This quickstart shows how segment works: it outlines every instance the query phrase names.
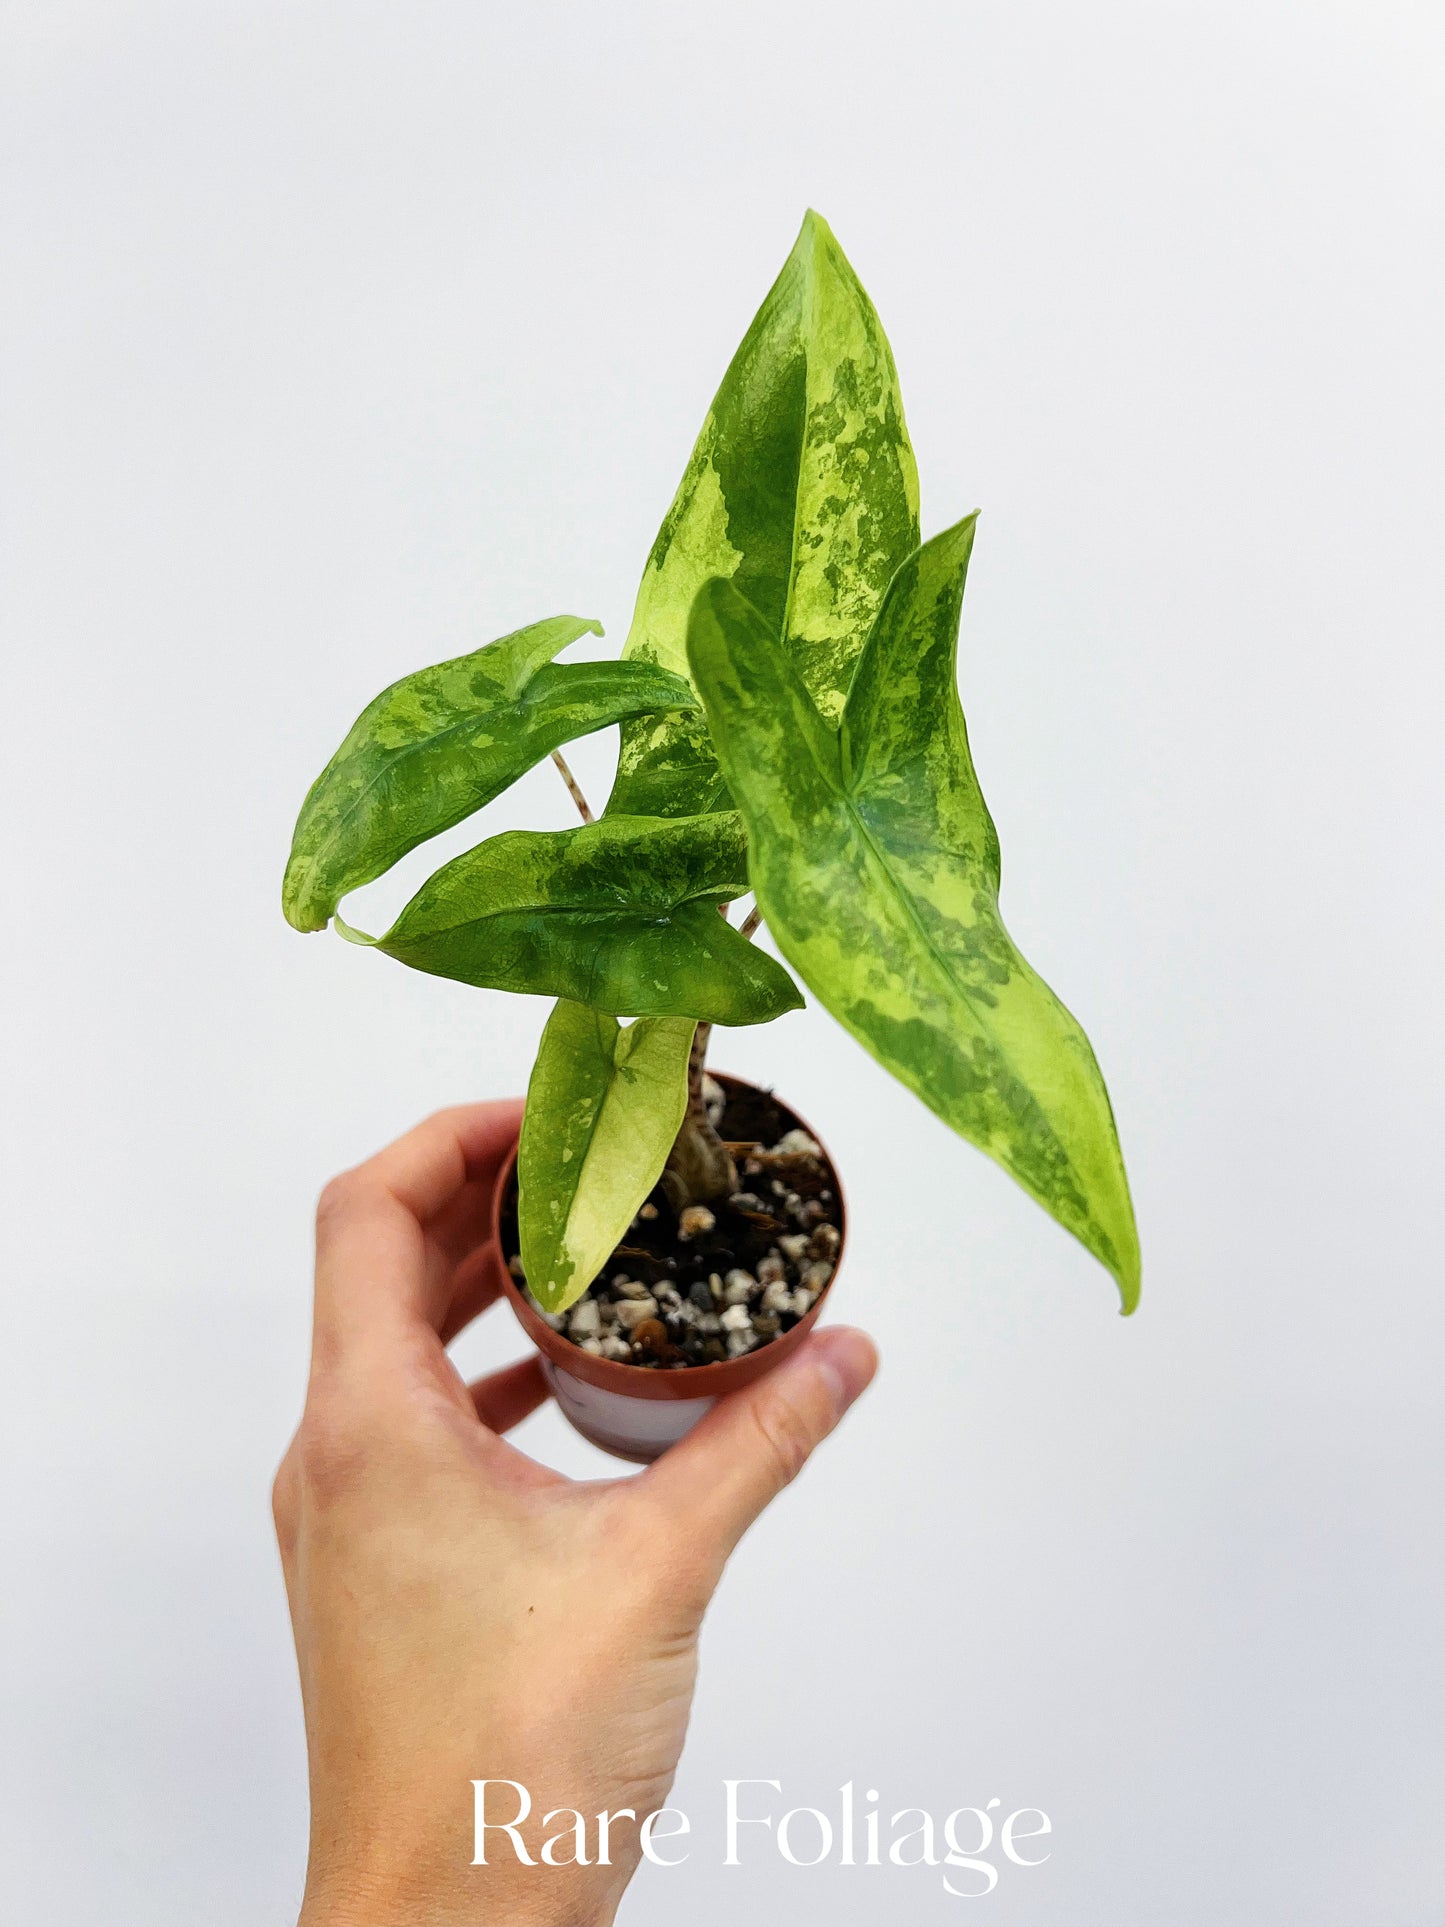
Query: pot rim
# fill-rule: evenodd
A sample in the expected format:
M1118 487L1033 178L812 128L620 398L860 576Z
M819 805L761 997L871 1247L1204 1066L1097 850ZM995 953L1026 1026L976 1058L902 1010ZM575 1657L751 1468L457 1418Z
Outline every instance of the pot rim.
M492 1230L503 1291L517 1319L536 1347L560 1370L600 1390L631 1397L668 1400L714 1398L738 1390L774 1369L799 1347L814 1326L833 1289L847 1245L847 1207L837 1168L822 1139L790 1104L774 1099L823 1149L832 1177L837 1203L840 1239L831 1277L808 1312L789 1331L735 1359L678 1369L653 1369L592 1356L552 1329L533 1307L509 1269L501 1238L502 1205L514 1172L519 1146L514 1142L500 1170L493 1197ZM775 1094L745 1079L710 1071L716 1082L737 1089Z

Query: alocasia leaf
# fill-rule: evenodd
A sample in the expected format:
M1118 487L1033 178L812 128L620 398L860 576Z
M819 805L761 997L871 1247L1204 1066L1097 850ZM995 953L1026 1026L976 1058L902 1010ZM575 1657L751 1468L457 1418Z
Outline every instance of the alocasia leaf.
M490 839L441 868L413 897L385 937L371 940L336 920L341 934L374 946L411 967L483 987L564 997L619 1016L679 1016L739 1026L768 1020L804 1001L784 969L730 926L717 907L749 889L745 833L735 811L674 820L613 817L563 832L508 832Z
M346 892L380 876L413 847L451 827L500 794L533 765L566 742L631 717L697 706L684 678L642 661L556 665L551 658L585 633L603 633L595 621L562 615L533 624L467 655L421 670L395 683L366 707L306 798L296 826L282 892L287 919L303 932L323 928Z
M840 712L854 661L895 568L918 543L918 484L892 356L876 313L825 221L811 211L778 279L761 306L725 375L643 574L624 657L687 673L687 619L697 590L709 576L728 576L786 644L815 703L832 718ZM671 816L729 807L705 725L699 716L639 718L624 725L618 775L608 807L611 812Z
M711 581L698 595L689 630L689 658L727 781L748 825L753 886L779 949L818 997L871 1053L960 1133L988 1153L1114 1273L1126 1312L1137 1303L1141 1267L1131 1202L1107 1091L1084 1031L1018 952L999 917L999 845L975 776L956 681L956 632L975 519L969 518L912 554L893 579L856 668L839 728L823 716L774 626L725 580Z
M518 1157L518 1221L523 1265L529 1289L547 1311L559 1312L580 1298L623 1235L657 1179L684 1117L688 1058L695 1025L690 1018L643 1018L624 1028L611 1016L564 999L558 1002L546 1026L528 1089Z

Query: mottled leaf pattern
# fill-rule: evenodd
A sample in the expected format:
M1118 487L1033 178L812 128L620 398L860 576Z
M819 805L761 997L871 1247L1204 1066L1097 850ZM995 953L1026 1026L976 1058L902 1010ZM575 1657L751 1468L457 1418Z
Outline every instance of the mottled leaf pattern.
M581 1297L624 1234L657 1179L682 1121L686 1103L686 1072L694 1024L687 1018L643 1018L624 1028L613 1017L569 1001L558 1002L546 1026L529 1085L518 1156L518 1221L523 1265L529 1289L547 1311L560 1312Z
M918 542L918 486L892 356L878 317L826 222L810 211L794 248L727 370L645 570L624 655L686 674L687 620L696 591L711 576L728 576L787 644L813 700L831 717L840 712L854 661L893 571ZM703 719L684 715L627 722L609 811L672 816L728 805Z
M956 630L975 521L969 518L911 555L893 580L856 668L840 728L821 715L776 629L728 581L714 580L699 593L688 634L691 666L730 790L748 824L753 885L779 949L825 1005L891 1071L959 1132L987 1152L1114 1273L1126 1312L1138 1302L1139 1256L1132 1208L1106 1088L1083 1030L1018 952L998 915L999 846L974 773L956 682Z
M323 929L345 893L380 876L413 847L451 827L500 794L533 765L564 743L627 718L670 709L695 709L695 700L683 678L642 662L555 664L551 658L585 633L603 633L594 621L562 615L529 626L464 656L424 669L395 683L367 706L308 795L299 816L283 887L283 907L290 923L304 931Z
M718 906L749 888L745 834L735 811L676 821L615 817L565 832L506 832L457 857L428 880L382 939L367 938L337 921L340 931L415 968L483 987L564 997L619 1016L680 1016L738 1025L766 1021L803 1002L787 971L745 939L718 913Z

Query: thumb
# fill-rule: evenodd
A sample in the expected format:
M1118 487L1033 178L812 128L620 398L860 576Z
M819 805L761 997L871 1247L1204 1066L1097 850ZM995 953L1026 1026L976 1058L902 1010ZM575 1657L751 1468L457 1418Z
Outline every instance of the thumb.
M717 1571L751 1524L794 1477L874 1377L878 1362L876 1349L867 1334L844 1326L815 1331L788 1362L723 1400L642 1476L652 1501L666 1511L676 1531L686 1532Z

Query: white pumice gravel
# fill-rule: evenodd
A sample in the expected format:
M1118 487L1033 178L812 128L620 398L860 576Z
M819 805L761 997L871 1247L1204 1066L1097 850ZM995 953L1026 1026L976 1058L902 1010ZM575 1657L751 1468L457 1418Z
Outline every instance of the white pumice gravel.
M800 1284L815 1294L824 1288L832 1277L834 1268L830 1262L818 1260L805 1264L801 1269Z
M763 1312L780 1314L792 1309L793 1296L792 1289L782 1279L770 1281L764 1288L759 1305Z
M721 1327L730 1332L743 1332L751 1329L751 1318L745 1303L735 1303L728 1306L721 1314Z
M648 1294L639 1299L628 1299L617 1305L617 1324L626 1330L632 1330L647 1320L656 1318L659 1309L652 1296Z
M678 1238L685 1242L711 1232L716 1226L716 1216L706 1205L692 1204L685 1207L680 1214L678 1222Z
M733 1306L747 1303L758 1291L758 1281L751 1272L737 1267L726 1272L723 1287L723 1298L726 1305Z
M601 1324L601 1311L597 1301L591 1298L584 1298L572 1309L568 1324L569 1335L579 1341L600 1336Z

